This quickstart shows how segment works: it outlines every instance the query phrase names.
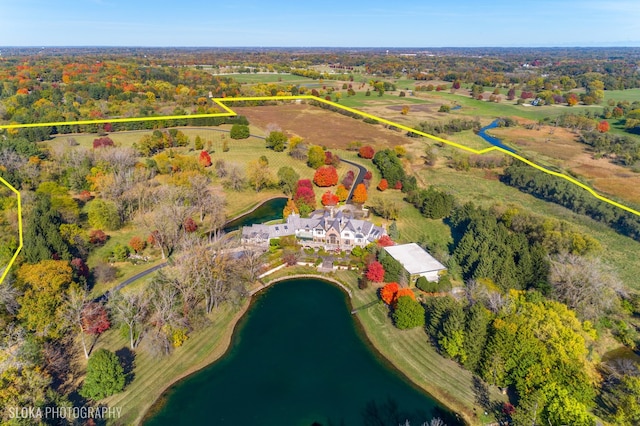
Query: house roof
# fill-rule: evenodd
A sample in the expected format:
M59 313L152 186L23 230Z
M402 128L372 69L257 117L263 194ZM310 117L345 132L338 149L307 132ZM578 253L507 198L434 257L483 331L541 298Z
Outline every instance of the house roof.
M447 268L439 262L417 244L415 243L410 243L408 244L398 245L386 247L384 248L386 252L403 265L404 268L411 274L418 274L443 270Z

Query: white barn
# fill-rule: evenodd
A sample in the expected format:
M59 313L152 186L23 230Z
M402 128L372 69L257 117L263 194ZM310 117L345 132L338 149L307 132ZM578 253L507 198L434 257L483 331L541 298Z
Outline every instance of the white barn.
M439 262L417 244L415 243L407 244L384 247L386 252L399 262L410 275L410 281L413 282L420 276L424 277L428 280L434 282L439 280L440 271L445 271L446 267Z

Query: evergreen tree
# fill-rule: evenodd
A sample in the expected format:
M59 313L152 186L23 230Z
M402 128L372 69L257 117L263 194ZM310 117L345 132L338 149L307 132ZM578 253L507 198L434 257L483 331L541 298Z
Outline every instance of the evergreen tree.
M116 354L105 349L100 349L93 354L89 359L87 367L87 374L83 385L79 392L81 396L97 401L106 397L122 391L125 385L125 374L122 366Z
M24 248L23 253L28 263L36 263L43 260L51 259L55 256L68 261L71 257L68 246L60 234L59 228L62 223L59 213L52 208L49 194L36 194L36 198L32 210L28 212L25 218L24 233Z
M464 351L466 354L466 359L464 363L465 368L471 371L475 371L479 364L486 344L490 317L489 312L480 303L476 303L466 310L465 340L464 341Z

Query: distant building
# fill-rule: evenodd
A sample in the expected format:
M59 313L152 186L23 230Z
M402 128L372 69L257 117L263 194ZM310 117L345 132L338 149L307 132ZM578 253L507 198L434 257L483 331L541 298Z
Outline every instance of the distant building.
M349 214L341 211L329 210L316 212L309 218L302 218L296 214L292 214L287 217L286 223L272 225L258 224L242 227L242 242L257 245L268 246L271 239L287 236L295 236L303 247L322 248L329 250L350 250L356 246L363 247L385 235L386 231L384 227L376 226L368 221L354 218Z
M402 265L405 270L410 274L410 282L414 282L418 277L423 276L428 280L433 282L438 281L439 277L441 271L445 271L446 267L439 262L417 244L415 243L405 244L386 247L383 249Z

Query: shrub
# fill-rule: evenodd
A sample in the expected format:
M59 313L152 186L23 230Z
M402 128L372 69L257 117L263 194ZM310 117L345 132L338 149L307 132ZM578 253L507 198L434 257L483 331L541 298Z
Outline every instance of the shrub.
M250 135L250 130L248 125L238 124L234 124L231 129L230 133L230 137L233 139L245 139L249 137Z
M408 329L418 327L425 327L425 309L420 303L408 296L400 296L398 300L392 316L395 326L400 329Z

